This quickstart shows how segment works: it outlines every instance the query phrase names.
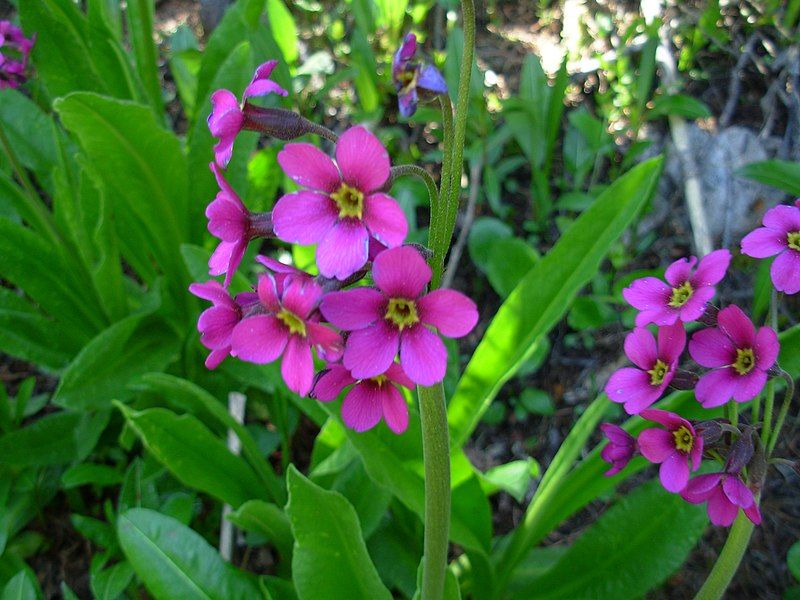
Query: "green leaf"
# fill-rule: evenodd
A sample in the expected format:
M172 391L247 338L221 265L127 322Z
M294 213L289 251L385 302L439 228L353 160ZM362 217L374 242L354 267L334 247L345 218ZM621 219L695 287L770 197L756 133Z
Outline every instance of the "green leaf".
M510 226L498 219L490 217L478 217L474 222L469 232L468 243L468 249L470 257L477 267L487 273L489 269L489 255L494 244L503 239L512 237L513 232Z
M514 289L535 264L539 257L535 251L526 241L519 238L494 239L489 252L487 276L493 288L502 298L506 298Z
M529 488L532 478L532 472L538 469L538 463L532 459L509 462L489 469L482 477L481 483L484 491L488 495L501 490L506 492L518 501L522 503Z
M579 290L591 279L608 251L634 218L655 188L661 169L662 159L653 159L638 166L619 179L596 200L561 237L555 246L528 273L500 308L466 368L448 408L452 447L460 447L465 443L489 405L504 384L536 349L553 326L561 319Z
M169 63L170 71L175 82L177 90L187 118L190 122L194 120L194 104L197 94L197 78L200 68L202 57L202 53L194 48L189 48L169 56Z
M368 554L355 510L341 494L324 490L310 481L290 465L287 477L289 496L287 510L296 541L292 563L293 579L300 600L379 600L383 599L390 600L392 596L382 583Z
M738 170L736 174L742 177L756 181L782 190L794 196L800 196L800 163L792 162L781 160L769 160L751 163Z
M106 465L85 463L75 465L64 472L61 478L62 483L65 489L68 489L85 485L95 485L101 487L113 486L122 482L123 478L122 474L116 469Z
M665 96L659 96L653 100L653 108L646 113L647 118L651 119L664 116L674 115L690 119L700 119L712 116L710 109L702 102L690 96L682 94L674 94Z
M146 94L156 114L162 116L164 108L158 68L158 54L153 38L154 0L128 0L126 7L126 13L128 26L129 38L132 44L138 75L142 80Z
M298 51L297 47L298 37L297 30L293 16L282 0L267 0L267 12L269 25L274 39L280 49L286 63L291 64L297 60L298 56Z
M5 586L0 594L0 600L41 600L42 594L37 579L31 570L26 568L16 574Z
M224 442L215 436L199 421L191 415L179 416L167 409L155 408L137 412L121 404L117 404L127 421L153 456L173 473L176 478L186 485L207 493L236 508L251 499L264 497L266 491L252 470L241 458L231 453Z
M283 560L291 561L292 556L294 539L291 528L290 522L284 511L274 504L259 500L251 500L241 505L236 511L228 515L228 519L243 530L256 533L264 537L272 543L280 554Z
M96 600L115 600L120 597L123 592L128 586L133 578L135 572L128 561L123 561L96 573L91 573L90 583L93 595Z
M526 600L540 598L556 599L591 598L599 600L642 597L680 567L704 532L707 521L704 506L689 504L678 495L666 492L657 481L651 481L627 495L609 510L571 546L551 569L517 592L514 597Z
M134 508L120 515L117 522L117 530L122 550L136 573L156 600L172 600L178 598L182 600L242 600L262 597L254 577L223 562L216 549L212 547L198 534L178 521L148 509Z
M791 546L787 554L787 565L790 571L795 578L795 579L800 580L800 540Z

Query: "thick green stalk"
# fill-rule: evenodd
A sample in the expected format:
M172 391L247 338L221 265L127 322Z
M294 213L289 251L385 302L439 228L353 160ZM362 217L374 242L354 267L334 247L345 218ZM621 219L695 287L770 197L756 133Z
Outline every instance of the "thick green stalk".
M423 577L421 591L421 600L439 600L443 598L448 549L450 517L450 469L449 436L445 400L443 387L441 383L434 386L418 388L423 446L425 493Z
M748 545L755 525L741 512L732 526L725 544L711 572L702 587L696 595L694 600L718 600L722 597L736 572Z

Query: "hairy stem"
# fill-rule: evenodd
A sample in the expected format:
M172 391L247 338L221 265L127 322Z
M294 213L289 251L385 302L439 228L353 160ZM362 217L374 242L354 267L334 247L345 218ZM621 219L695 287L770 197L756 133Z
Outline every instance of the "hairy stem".
M774 380L770 379L767 384L767 388L761 436L761 442L766 447L772 431L772 423L775 388ZM778 301L777 292L773 287L771 294L769 312L769 325L777 334L777 309Z
M445 221L444 208L449 197L452 181L452 157L454 129L453 122L453 105L448 93L438 96L442 115L443 125L443 153L440 180L439 196L441 200L432 211L429 232L429 245L435 250L435 258L433 264L434 273L441 269L444 264L444 254L446 250L443 243L441 231ZM434 275L434 282L439 282L438 276Z
M747 547L755 525L741 511L732 526L725 544L713 568L702 587L695 596L695 600L718 600L722 597L737 570Z
M423 576L421 594L422 600L439 600L443 597L448 548L450 517L450 469L449 436L443 387L441 383L434 386L418 388L423 446L425 494Z
M425 183L429 196L431 208L431 214L434 215L439 204L439 193L437 189L436 184L431 175L423 168L417 165L411 164L405 164L391 167L391 175L386 187L390 187L394 180L400 177L410 175L418 177Z
M767 458L771 455L774 450L789 409L794 393L795 388L793 378L783 370L782 374L787 384L786 393L785 391L784 399L773 430L767 446Z

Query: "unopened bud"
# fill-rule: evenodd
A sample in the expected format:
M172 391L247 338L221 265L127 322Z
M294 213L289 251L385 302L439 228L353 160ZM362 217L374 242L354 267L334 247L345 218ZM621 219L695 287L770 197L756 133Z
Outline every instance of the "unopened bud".
M703 314L698 320L703 324L710 327L716 327L717 323L717 316L719 312L719 308L714 305L709 303L706 306L705 312Z
M671 387L678 390L693 390L696 384L699 379L698 375L690 371L678 369L670 382Z
M259 238L273 238L275 237L272 217L271 212L264 212L260 213L249 213L248 218L248 234L250 239Z
M727 459L725 472L732 473L739 473L749 464L754 454L753 435L753 430L749 427L744 427L742 433L742 435L732 444Z
M704 446L708 446L714 444L722 437L723 429L722 424L715 420L698 422L694 425L696 433L703 438Z
M248 130L257 131L274 138L287 141L296 139L306 134L313 133L336 142L336 137L334 133L319 125L315 124L293 111L277 108L264 108L245 103L243 110L244 120L242 128Z
M749 483L752 490L757 493L760 491L767 474L767 463L764 449L758 436L754 436L756 441L755 451L748 468Z

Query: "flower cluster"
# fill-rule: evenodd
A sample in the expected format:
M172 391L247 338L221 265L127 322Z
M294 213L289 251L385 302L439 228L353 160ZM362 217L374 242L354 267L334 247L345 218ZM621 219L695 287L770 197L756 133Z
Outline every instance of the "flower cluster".
M207 368L216 368L227 356L262 365L281 358L281 374L289 390L328 402L349 387L341 408L345 424L358 432L372 428L383 418L391 430L401 434L408 425L408 406L399 389L433 385L444 379L448 356L440 336L455 338L467 335L478 321L477 306L462 293L442 289L426 292L432 273L418 247L404 245L409 226L397 201L386 193L392 175L389 154L375 135L359 125L346 130L338 138L327 129L322 135L336 141L333 158L311 143L287 143L277 156L280 169L301 188L278 199L271 213L250 213L220 170L228 164L237 134L248 127L281 139L293 139L316 129L296 114L280 109L265 109L251 105L248 99L258 95L287 93L269 78L277 63L272 60L259 66L240 103L232 92L220 89L213 94L209 129L218 140L211 169L221 190L207 208L208 230L220 241L208 264L210 275L225 275L224 284L214 281L190 285L191 293L212 303L197 321L202 343L211 351L206 361ZM251 291L231 296L229 286L251 240L273 237L291 244L316 244L317 277L264 255L255 259L266 268ZM325 365L315 378L314 352ZM371 274L372 286L358 283Z
M618 474L637 454L658 465L662 487L692 503L705 503L712 523L727 526L734 521L740 508L753 523L761 523L756 493L762 484L763 474L753 461L764 463L764 448L753 440L753 426L724 420L690 421L672 412L651 408L670 387L692 391L702 408L711 409L731 403L743 403L758 399L769 378L781 373L777 363L780 347L776 330L766 326L758 328L737 304L720 309L710 304L717 284L724 278L732 258L728 250L717 250L698 260L694 257L677 260L667 268L663 279L647 277L636 280L623 290L623 298L638 311L634 329L625 337L624 352L634 366L616 370L609 379L604 390L611 400L622 404L627 414L638 415L655 427L644 428L636 438L621 427L605 422L600 429L608 440L600 456L612 466L605 475ZM742 239L741 253L757 258L776 257L770 269L775 290L791 294L800 291L800 199L792 206L778 206L765 213L762 226ZM722 471L690 478L691 473L698 470L704 457L722 462ZM709 370L697 373L695 366L680 364L686 349L695 365ZM693 322L700 324L687 343L686 325ZM655 336L647 326L655 327Z
M7 20L0 20L0 89L9 88L18 88L25 80L25 72L27 68L30 53L36 38L26 38L20 29Z
M398 97L399 110L402 116L409 117L415 113L420 98L425 99L447 93L447 85L441 73L432 65L420 62L417 58L417 42L415 34L408 33L393 57L392 66L392 77Z

